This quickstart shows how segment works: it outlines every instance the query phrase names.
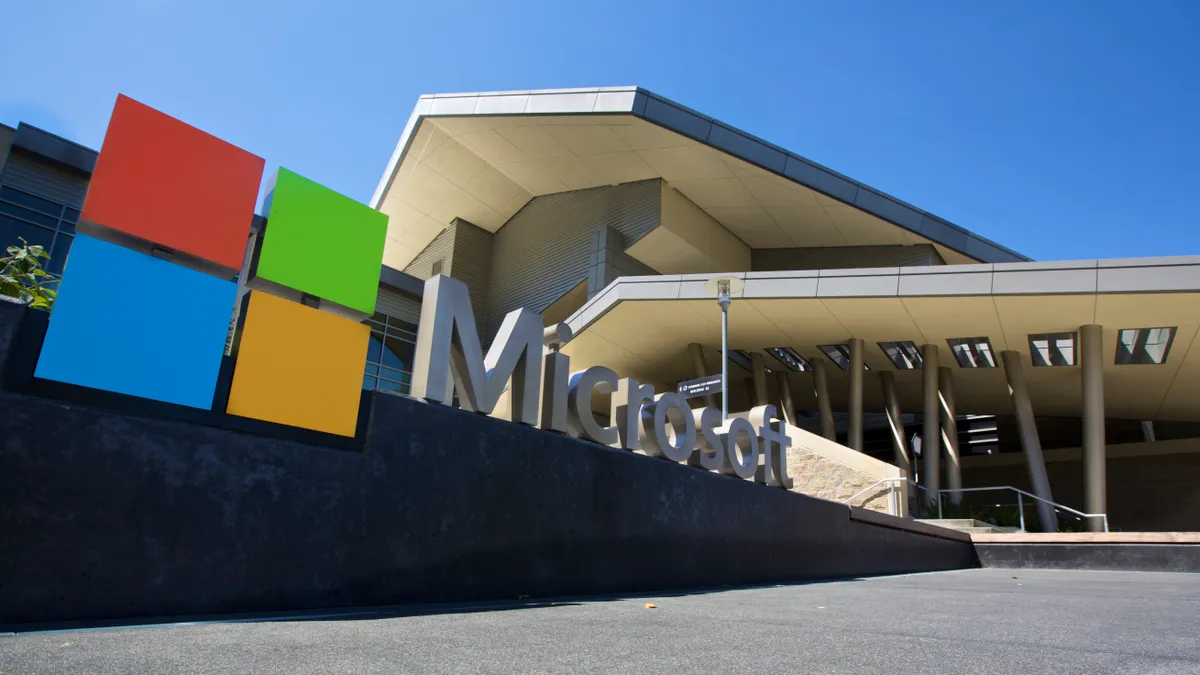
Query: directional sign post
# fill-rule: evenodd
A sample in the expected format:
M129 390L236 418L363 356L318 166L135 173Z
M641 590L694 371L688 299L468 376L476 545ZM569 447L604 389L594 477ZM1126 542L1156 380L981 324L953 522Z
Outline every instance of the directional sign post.
M714 394L722 391L722 376L718 374L683 382L678 385L678 392L688 399Z

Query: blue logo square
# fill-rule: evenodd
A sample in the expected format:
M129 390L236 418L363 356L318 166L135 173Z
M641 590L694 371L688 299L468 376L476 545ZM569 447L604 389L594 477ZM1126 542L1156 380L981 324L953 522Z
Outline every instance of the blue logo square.
M73 243L35 372L36 377L204 409L211 408L236 295L237 284L81 234Z

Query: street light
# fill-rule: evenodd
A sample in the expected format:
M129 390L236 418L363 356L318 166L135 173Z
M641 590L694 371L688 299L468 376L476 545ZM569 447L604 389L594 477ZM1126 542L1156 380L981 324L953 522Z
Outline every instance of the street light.
M725 276L713 277L706 282L705 289L716 296L722 312L722 344L721 355L722 369L721 376L722 398L722 422L728 419L728 310L733 294L742 292L745 283L741 277Z

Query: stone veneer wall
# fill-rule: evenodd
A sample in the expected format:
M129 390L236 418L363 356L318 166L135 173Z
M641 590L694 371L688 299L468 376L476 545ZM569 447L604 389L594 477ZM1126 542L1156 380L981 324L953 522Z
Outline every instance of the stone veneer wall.
M792 491L835 502L843 503L882 479L905 477L904 472L897 467L795 426L787 425L787 432L791 443L788 449L788 471L794 482ZM855 498L850 505L898 516L907 516L908 486L897 481L892 488L885 484ZM893 491L898 491L899 495L894 501L890 496ZM746 417L748 413L730 413L738 417Z
M820 498L842 503L882 479L904 477L904 472L896 467L802 429L788 425L788 434L792 442L788 452L788 468L794 482L793 491ZM895 515L906 515L907 485L880 486L854 499L852 505ZM900 496L894 500L889 497L893 490L899 490Z
M833 501L844 502L880 479L869 474L858 471L836 461L807 450L789 451L788 464L794 483L793 491ZM887 513L892 513L888 487L880 486L876 489L855 499L852 505Z

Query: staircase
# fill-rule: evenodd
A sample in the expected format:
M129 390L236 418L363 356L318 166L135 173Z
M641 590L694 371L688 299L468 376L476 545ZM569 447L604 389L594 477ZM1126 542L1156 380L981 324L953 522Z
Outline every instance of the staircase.
M963 533L970 534L1011 533L1019 531L1015 528L1002 527L989 524L982 521L970 519L917 519L918 522L934 525L958 531Z

